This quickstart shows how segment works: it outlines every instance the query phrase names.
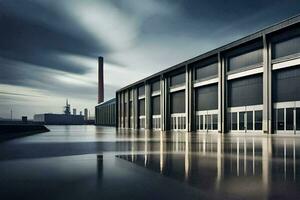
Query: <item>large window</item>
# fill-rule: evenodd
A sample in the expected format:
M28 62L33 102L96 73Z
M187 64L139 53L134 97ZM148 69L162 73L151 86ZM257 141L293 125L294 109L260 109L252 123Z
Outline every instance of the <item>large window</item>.
M138 95L141 96L145 95L145 86L140 86L138 89Z
M255 130L262 130L262 111L261 110L259 111L255 111Z
M294 130L294 108L286 108L286 130Z
M139 115L141 116L145 115L145 99L142 99L138 101L139 103Z
M249 45L233 50L232 51L228 53L228 64L227 71L231 71L236 70L241 68L250 66L260 64L263 62L263 58L262 47L263 46L261 41L257 41Z
M272 36L271 40L272 44L271 46L272 48L272 58L274 59L291 55L295 54L300 53L300 30L299 23L298 25L288 28L290 29L283 30Z
M171 96L171 113L185 113L185 92L184 90L182 91L171 93L170 98Z
M300 130L300 108L296 108L296 130Z
M171 86L184 84L185 82L185 73L182 73L171 77L170 80L170 84Z
M196 110L198 111L205 110L209 110L218 109L218 85L216 84L211 84L213 85L209 85L197 88L196 89L195 93L196 97Z
M253 130L253 111L247 111L247 130Z
M157 82L152 83L151 88L152 92L159 91L160 91L160 81L155 81Z
M208 78L209 77L217 76L218 74L218 57L216 56L210 58L205 60L201 60L191 64L190 66L194 68L195 68L195 80L199 80Z
M262 75L256 75L254 76L250 76L245 78L235 79L228 82L228 103L229 107L243 106L250 105L258 105L263 103L263 82Z
M133 112L132 101L130 101L129 104L129 115L132 116L133 116Z
M229 71L230 71L242 68L248 66L254 65L257 64L262 63L262 49L257 49L257 50L246 53L245 53L241 55L236 56L229 59L228 70Z
M127 103L125 101L124 106L124 117L127 117Z
M231 127L232 129L230 130L237 130L237 114L238 113L235 112L231 113L231 120L232 124Z
M154 96L156 97L152 97L152 115L160 115L160 96Z
M273 74L273 100L274 102L295 101L299 101L300 99L300 66L296 66L288 69L283 69L274 71Z

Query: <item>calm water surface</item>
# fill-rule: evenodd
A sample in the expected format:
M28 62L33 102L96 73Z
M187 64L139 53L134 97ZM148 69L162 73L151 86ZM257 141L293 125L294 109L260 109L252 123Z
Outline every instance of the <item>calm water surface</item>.
M89 126L49 126L51 132L35 135L0 143L0 199L143 199L285 199L300 199L300 137L283 136L224 135L208 135L193 133L176 132L170 133L142 131L117 130L113 128Z

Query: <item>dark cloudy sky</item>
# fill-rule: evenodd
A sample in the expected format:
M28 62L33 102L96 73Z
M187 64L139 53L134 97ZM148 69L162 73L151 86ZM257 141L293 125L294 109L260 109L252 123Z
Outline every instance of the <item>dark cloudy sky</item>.
M249 1L235 0L89 0L0 0L0 117L9 117L11 107L16 118L25 115L32 117L34 113L55 112L61 112L66 98L70 99L71 105L81 110L85 107L91 109L92 113L97 100L97 57L101 55L105 60L105 99L111 99L118 88L182 61L218 47L277 22L300 13L300 0L253 0Z

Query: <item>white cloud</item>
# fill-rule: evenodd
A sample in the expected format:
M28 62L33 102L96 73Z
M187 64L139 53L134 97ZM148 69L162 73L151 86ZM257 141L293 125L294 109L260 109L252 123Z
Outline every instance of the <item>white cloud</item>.
M75 18L81 27L88 32L101 43L106 45L109 49L114 50L122 49L130 47L133 43L139 32L139 23L137 19L123 12L108 1L100 1L100 2L89 0L84 1L80 0L76 0L71 3L68 1L61 1L60 4L65 11L65 14L69 15L70 17Z

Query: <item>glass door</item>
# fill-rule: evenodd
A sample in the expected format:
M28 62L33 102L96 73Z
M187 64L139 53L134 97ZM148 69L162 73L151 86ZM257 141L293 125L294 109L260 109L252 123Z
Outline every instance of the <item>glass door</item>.
M262 131L262 106L260 105L256 105L252 106L238 107L230 108L227 121L229 131L235 133L261 133Z
M247 121L246 126L246 130L247 132L252 131L253 131L253 111L247 111L247 118L246 116Z
M280 104L274 111L274 128L276 133L285 134L295 134L300 133L300 108L295 105L291 104Z
M245 114L247 112L239 112L239 129L241 132L245 132L246 130L246 126L245 123L246 125Z
M197 111L196 116L196 125L197 131L210 132L217 132L218 128L218 110L209 110L207 111Z
M233 112L231 115L232 119L231 117L231 130L235 131L238 130L237 127L237 112Z
M296 108L295 113L295 117L296 123L295 121L296 127L296 133L299 134L300 134L300 108Z
M294 108L286 108L286 129L287 133L294 133Z
M284 110L282 107L281 109L277 109L277 116L276 114L277 118L277 124L276 122L277 126L277 130L279 131L281 131L285 130L285 122L284 117L285 119L284 114Z
M207 128L208 131L212 129L212 126L211 115L207 114L206 116L207 122L206 120Z

